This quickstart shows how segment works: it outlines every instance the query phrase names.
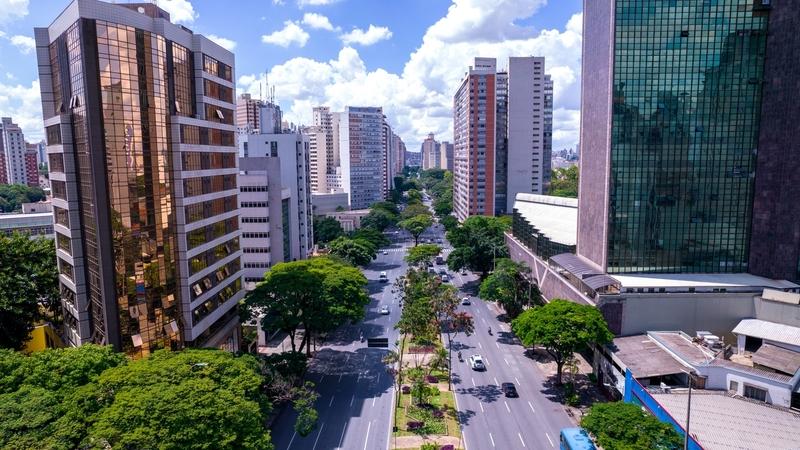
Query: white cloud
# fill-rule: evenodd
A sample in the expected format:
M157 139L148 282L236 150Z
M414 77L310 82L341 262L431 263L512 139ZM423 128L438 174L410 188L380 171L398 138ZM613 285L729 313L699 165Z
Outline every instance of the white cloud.
M157 5L169 13L171 22L176 23L192 23L198 16L189 0L160 0Z
M298 7L311 6L320 6L329 5L337 2L340 0L297 0Z
M343 48L334 60L318 61L306 58L294 58L272 68L268 75L269 84L275 86L277 100L284 110L286 119L296 123L311 123L313 105L328 105L334 110L340 110L346 105L382 106L395 132L403 138L409 149L417 150L428 132L436 133L438 139L452 141L452 98L474 56L492 56L498 58L499 67L506 66L508 56L545 56L546 70L554 79L554 149L574 147L579 134L581 32L582 14L574 14L561 29L542 30L537 33L522 28L501 39L494 28L499 23L510 25L531 17L542 2L538 0L492 0L492 8L481 12L471 7L472 2L455 0L446 16L428 29L420 45L409 57L401 73L390 73L383 69L368 71L357 50L350 47ZM265 83L264 74L240 76L238 86L241 91L257 95L260 83ZM468 11L461 11L462 5L470 6Z
M368 29L365 31L356 27L351 31L340 36L342 42L346 45L357 44L365 46L372 45L382 40L387 40L392 37L392 33L388 27L378 26L370 24Z
M29 0L0 0L0 24L11 22L11 21L23 18L28 15Z
M16 77L13 73L9 72L6 72L6 78L10 80L15 80L16 78Z
M209 39L229 51L233 51L238 43L230 39L225 38L215 35L211 34L206 36Z
M22 129L25 135L26 140L32 142L41 140L44 136L41 109L39 79L32 81L29 87L19 84L5 84L0 81L0 110L4 116L11 117Z
M284 0L272 0L273 5L281 6L285 5L285 4ZM263 21L263 18L262 19Z
M283 29L274 32L268 35L261 35L262 42L277 45L286 48L293 44L303 48L309 39L309 34L299 26L296 22L286 21Z
M320 14L314 13L305 13L302 20L302 23L312 28L317 29L321 29L331 31L339 30L339 27L334 27L331 23L328 17Z
M15 35L8 39L12 44L19 49L20 52L24 54L29 54L34 51L36 46L34 38L28 36L20 35Z

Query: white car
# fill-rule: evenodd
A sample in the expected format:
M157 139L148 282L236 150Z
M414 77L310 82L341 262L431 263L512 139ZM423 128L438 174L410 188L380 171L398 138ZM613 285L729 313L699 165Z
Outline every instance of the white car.
M482 371L487 369L483 361L481 356L477 354L471 355L468 359L469 364L472 369L478 371Z
M386 272L381 272L379 276L379 281L382 282L387 282L389 281Z
M441 281L444 282L449 282L450 280L449 276L447 275L442 275L441 277Z
M384 255L388 255L388 251L385 250L381 253Z
M461 305L471 305L471 302L469 297L463 297L462 302L461 300Z
M389 307L385 305L383 306L382 306L380 310L380 314L385 315L386 315L390 314Z

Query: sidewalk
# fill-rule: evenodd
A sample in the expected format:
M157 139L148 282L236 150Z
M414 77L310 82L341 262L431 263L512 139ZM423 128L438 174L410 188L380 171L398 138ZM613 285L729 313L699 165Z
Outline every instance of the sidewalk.
M399 436L393 438L393 449L397 450L410 449L417 450L424 444L429 443L434 443L440 446L450 444L454 446L454 448L460 448L460 439L452 436L430 435L432 436Z
M257 349L257 353L261 355L269 355L278 353L282 353L287 351L291 351L291 338L287 333L281 332L277 332L268 341L266 346L259 346ZM303 338L304 334L304 330L298 330L295 335L296 343L299 345Z

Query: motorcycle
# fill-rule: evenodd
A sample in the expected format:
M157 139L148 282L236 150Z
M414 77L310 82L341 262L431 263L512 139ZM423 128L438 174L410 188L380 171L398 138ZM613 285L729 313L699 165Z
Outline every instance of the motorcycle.
M492 335L492 330L490 326L488 329L488 334L491 335Z
M462 354L459 350L458 355L458 360L461 362L463 362L463 359Z

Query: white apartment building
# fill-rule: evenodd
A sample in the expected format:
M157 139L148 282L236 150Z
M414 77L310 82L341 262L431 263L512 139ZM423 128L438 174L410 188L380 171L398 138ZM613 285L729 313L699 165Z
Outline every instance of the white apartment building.
M3 117L0 121L0 184L28 184L28 177L26 167L26 144L22 130L17 124L13 123L11 118L7 117Z
M385 150L383 132L384 115L381 107L351 107L346 108L345 112L337 113L338 120L334 120L334 129L338 128L338 146L342 185L342 189L349 194L351 209L365 209L374 203L385 199Z

